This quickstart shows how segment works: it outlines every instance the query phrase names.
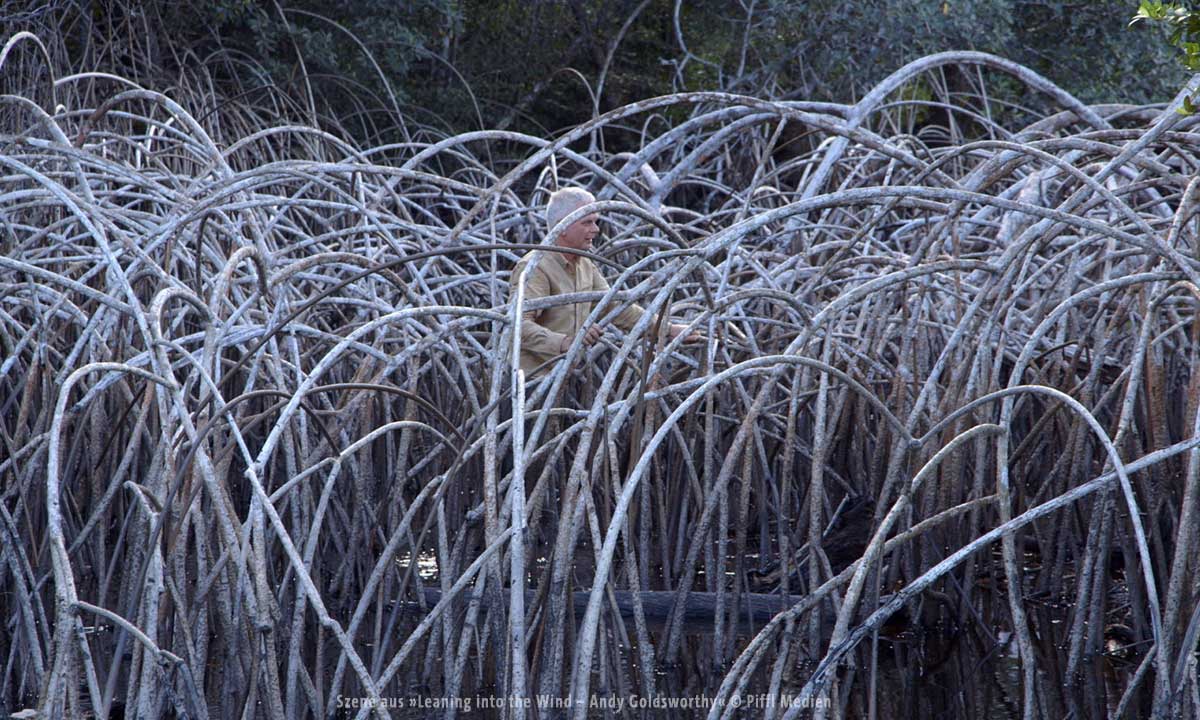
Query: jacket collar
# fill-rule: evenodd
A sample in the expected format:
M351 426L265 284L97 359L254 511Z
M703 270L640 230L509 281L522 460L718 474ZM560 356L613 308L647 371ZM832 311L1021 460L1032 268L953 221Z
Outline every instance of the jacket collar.
M556 251L544 252L547 257L543 259L543 262L549 261L555 263L559 268L568 269L568 262L566 253Z

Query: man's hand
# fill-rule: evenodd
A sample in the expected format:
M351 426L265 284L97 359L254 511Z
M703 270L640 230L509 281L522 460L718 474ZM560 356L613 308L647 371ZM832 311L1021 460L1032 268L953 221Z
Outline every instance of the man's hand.
M701 342L705 340L704 336L697 330L694 329L684 337L683 342L688 343ZM686 326L672 323L668 330L670 338L674 338L686 330Z
M583 342L585 346L590 346L596 343L602 336L603 332L598 326L592 325L584 330ZM573 341L574 336L565 336L560 344L560 353L565 353Z

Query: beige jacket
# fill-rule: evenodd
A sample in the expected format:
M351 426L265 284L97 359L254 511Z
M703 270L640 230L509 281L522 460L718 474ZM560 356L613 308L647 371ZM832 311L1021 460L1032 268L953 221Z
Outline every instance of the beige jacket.
M521 329L521 347L520 366L529 377L534 370L559 354L562 341L578 332L593 309L596 303L587 302L561 305L523 313ZM589 258L580 257L572 267L562 252L542 252L542 258L526 279L525 301L578 292L607 291L610 285ZM614 324L628 332L646 312L635 303L626 308L614 319ZM510 300L515 300L517 282L522 272L537 251L530 251L514 266L510 278ZM548 370L548 365L540 374Z

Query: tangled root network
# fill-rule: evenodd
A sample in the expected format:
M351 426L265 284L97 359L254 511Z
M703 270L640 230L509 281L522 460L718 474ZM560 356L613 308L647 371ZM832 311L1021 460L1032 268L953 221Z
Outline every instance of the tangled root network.
M497 717L589 716L603 697L661 706L704 698L676 717L984 717L995 710L1025 717L1197 716L1197 486L1200 475L1200 241L1195 217L1199 136L1173 106L1086 106L1026 68L977 52L932 55L902 68L854 105L774 101L709 91L660 97L614 109L551 140L503 130L445 136L397 116L405 141L363 149L335 127L278 121L270 108L187 85L159 93L118 75L54 73L36 36L20 33L3 46L0 142L0 620L0 712L45 717L455 717L503 697ZM595 346L577 342L537 380L514 372L510 269L531 246L554 241L540 215L550 191L567 185L592 189L603 232L592 253L613 289L584 296L606 335ZM649 310L628 334L610 321L630 301ZM1000 103L991 89L1000 79L1028 102ZM702 339L669 336L660 317L688 326Z

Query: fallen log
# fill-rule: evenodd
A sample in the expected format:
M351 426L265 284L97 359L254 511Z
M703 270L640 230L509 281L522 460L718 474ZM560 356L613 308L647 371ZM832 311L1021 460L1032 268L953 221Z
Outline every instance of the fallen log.
M737 624L732 630L739 633L752 633L763 627L776 615L802 601L806 596L757 593L740 593L737 599ZM632 622L634 615L635 594L640 599L648 627L652 630L662 630L666 627L677 593L673 591L645 591L637 592L613 590L616 609L626 622ZM717 594L710 592L690 592L686 597L683 613L684 631L690 634L701 634L713 631L717 609ZM572 592L571 602L577 622L583 618L590 595L589 591ZM424 600L428 609L440 601L442 594L440 589L425 588ZM406 611L420 612L418 602L409 600L404 603ZM526 605L531 606L536 600L537 591L529 590L526 594ZM726 593L724 612L728 613L733 606L733 595ZM460 595L461 603L466 604L473 596L469 591ZM497 596L507 603L508 591L504 590ZM611 611L614 605L606 600L605 609Z

